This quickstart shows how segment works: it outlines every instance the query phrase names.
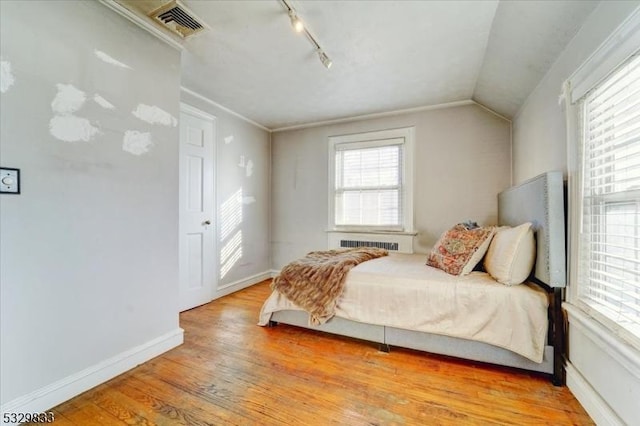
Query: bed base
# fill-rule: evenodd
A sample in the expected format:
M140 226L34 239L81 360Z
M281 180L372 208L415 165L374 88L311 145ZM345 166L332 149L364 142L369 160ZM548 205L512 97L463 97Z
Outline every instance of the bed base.
M413 349L437 354L549 374L554 385L561 387L564 383L564 375L562 362L562 335L558 336L555 331L557 323L559 331L563 330L563 321L556 315L562 311L555 312L560 305L556 300L561 301L560 289L553 289L554 298L550 311L550 343L545 347L542 363L536 363L520 355L505 349L481 342L390 327L356 322L338 317L334 317L321 326L309 326L309 318L307 312L295 310L286 310L273 313L268 325L272 327L280 323L365 340L379 344L379 350L389 352L391 346Z

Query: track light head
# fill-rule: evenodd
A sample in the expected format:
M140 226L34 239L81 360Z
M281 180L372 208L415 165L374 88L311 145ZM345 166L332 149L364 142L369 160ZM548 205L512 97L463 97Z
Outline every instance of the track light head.
M332 61L330 59L323 50L319 49L318 48L318 52L319 58L323 65L328 69L330 69L332 65Z
M293 27L296 32L302 32L304 29L304 24L293 10L289 10L289 15L291 22L292 27Z
M279 1L285 9L290 19L292 26L296 32L304 33L308 40L313 46L318 55L321 62L327 69L330 69L332 65L332 61L326 54L316 39L311 33L308 28L306 28L303 22L298 16L296 11L289 3L290 0L279 0Z

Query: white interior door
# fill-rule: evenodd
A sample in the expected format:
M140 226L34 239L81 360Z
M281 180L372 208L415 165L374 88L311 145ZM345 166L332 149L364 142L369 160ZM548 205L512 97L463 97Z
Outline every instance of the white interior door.
M180 122L179 213L179 232L180 312L206 303L212 300L216 286L215 228L214 201L214 159L215 117L183 104L181 108Z

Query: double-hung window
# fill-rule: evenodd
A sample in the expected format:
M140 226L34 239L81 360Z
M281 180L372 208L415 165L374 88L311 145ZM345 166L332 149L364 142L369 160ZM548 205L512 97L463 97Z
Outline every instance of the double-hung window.
M582 305L611 327L640 340L640 53L635 53L577 101L578 123L578 155L581 178L578 205L581 210L578 245L577 270L577 297Z
M406 128L334 137L330 138L329 168L330 172L330 227L337 230L412 231L412 174L411 165L413 128Z

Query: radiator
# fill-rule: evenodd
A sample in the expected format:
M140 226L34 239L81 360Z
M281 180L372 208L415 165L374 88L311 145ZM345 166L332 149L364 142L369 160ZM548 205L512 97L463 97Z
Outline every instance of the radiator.
M392 252L407 253L413 253L413 242L414 234L400 233L396 234L390 233L371 233L349 232L336 232L332 231L328 233L328 249L362 247L374 247L386 249Z
M365 241L351 240L340 239L340 247L344 248L365 247L371 247L382 248L391 251L398 251L399 243L395 242L369 241Z

